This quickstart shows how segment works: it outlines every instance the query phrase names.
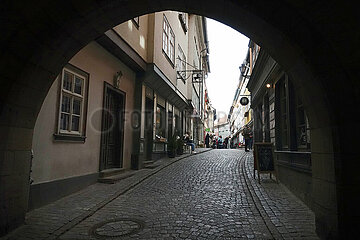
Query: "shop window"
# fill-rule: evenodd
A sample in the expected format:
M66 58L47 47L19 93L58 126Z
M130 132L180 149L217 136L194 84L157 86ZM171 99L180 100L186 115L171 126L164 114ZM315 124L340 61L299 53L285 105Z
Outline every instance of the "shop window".
M181 136L182 134L181 119L179 115L175 115L175 131L176 135Z
M310 148L310 130L307 116L302 102L300 98L298 97L297 96L296 113L296 134L297 144L298 150L309 150Z
M172 137L173 135L173 113L174 112L170 111L168 113L168 139Z
M288 127L288 103L287 99L288 99L287 89L287 85L285 79L283 78L279 84L280 98L280 120L281 142L281 146L283 150L288 148L289 144Z
M165 138L165 133L166 125L165 123L166 119L166 111L164 107L158 104L156 108L156 137L159 138Z
M276 85L276 100L278 105L276 115L276 124L278 129L276 135L277 141L277 150L306 151L310 149L310 128L304 107L302 102L300 98L295 91L291 83L290 79L286 76L281 79Z

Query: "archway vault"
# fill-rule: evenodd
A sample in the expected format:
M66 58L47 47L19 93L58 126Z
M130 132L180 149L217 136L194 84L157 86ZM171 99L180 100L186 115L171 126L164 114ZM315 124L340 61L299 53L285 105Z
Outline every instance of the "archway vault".
M346 231L350 225L354 230L359 223L360 210L353 196L359 196L359 178L356 173L357 164L357 139L360 129L354 116L360 111L356 104L360 104L359 64L360 53L356 48L360 35L358 31L360 23L356 9L349 3L339 3L320 0L309 4L293 0L259 1L217 0L153 0L63 1L41 1L35 3L23 0L1 3L1 25L0 118L0 183L1 215L0 222L2 234L18 225L23 221L27 206L28 181L32 135L37 115L53 80L60 70L81 48L113 26L139 15L164 10L175 10L207 16L231 26L259 44L291 75L295 86L301 94L312 128L313 194L313 209L316 215L317 229L321 236L333 237L356 234Z

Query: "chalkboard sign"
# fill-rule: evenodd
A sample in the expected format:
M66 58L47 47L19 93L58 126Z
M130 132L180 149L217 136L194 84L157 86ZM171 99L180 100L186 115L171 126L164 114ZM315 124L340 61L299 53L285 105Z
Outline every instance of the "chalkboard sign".
M258 176L259 182L260 184L260 174L263 173L270 173L270 178L272 173L276 174L274 162L274 148L272 143L255 143L254 146L254 178L255 176L255 170L259 171L258 172Z

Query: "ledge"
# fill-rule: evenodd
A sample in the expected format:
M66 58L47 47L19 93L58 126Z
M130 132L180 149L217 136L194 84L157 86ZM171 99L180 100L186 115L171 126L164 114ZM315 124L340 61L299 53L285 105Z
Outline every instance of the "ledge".
M296 171L312 175L311 158L311 152L286 151L275 151L274 153L276 157L276 164Z
M54 140L54 141L59 142L72 142L81 143L85 143L86 136L85 138L85 136L81 136L75 135L76 136L70 135L65 135L57 134L53 134Z

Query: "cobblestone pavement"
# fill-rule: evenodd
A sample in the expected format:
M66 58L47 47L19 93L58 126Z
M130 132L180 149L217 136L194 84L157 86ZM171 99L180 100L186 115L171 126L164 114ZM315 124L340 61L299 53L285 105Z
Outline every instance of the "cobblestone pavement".
M134 176L114 185L95 184L87 189L28 214L27 224L10 235L7 239L60 239L64 240L77 239L318 239L315 233L314 215L304 204L290 193L286 188L270 179L263 176L261 186L252 178L252 153L246 153L240 150L212 150L212 151L188 157L179 161L173 160L156 170L143 170Z

